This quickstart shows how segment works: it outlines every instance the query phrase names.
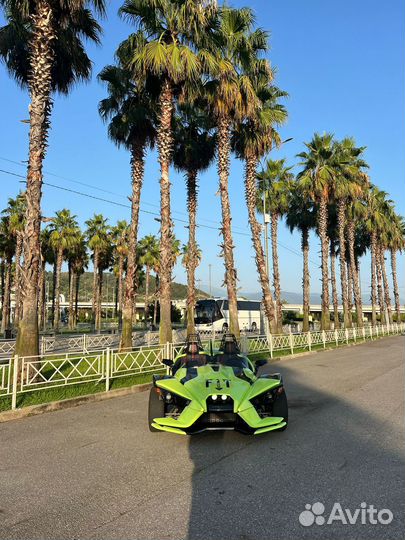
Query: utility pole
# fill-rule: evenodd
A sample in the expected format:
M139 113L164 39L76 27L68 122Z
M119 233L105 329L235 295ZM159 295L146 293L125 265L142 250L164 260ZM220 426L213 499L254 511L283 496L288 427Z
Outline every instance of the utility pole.
M211 272L212 264L207 265L209 266L209 295L211 299L212 297L212 289Z
M267 191L263 190L263 215L265 243L265 251L266 267L266 271L268 279L269 280L270 279L269 266L269 253L268 236L268 232L269 216L266 212L266 192Z

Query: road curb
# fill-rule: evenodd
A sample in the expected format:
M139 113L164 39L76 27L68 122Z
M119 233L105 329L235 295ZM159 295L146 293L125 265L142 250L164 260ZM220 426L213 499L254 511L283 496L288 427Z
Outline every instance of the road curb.
M73 398L36 405L29 406L14 410L2 412L0 414L0 423L16 420L45 413L71 408L84 404L103 401L117 397L121 397L150 390L152 383L143 383L145 384L136 385L100 393L86 395Z

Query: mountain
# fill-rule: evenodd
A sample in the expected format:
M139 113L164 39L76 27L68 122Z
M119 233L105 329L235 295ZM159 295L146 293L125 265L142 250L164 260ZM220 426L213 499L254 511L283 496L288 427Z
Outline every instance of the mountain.
M92 297L93 283L93 272L85 272L80 278L79 301L91 301ZM103 301L113 302L115 298L116 283L116 279L113 274L105 272L103 276ZM172 282L172 296L173 300L181 300L187 297L187 285ZM68 272L61 272L61 292L68 300ZM46 272L46 290L49 291L49 296L51 296L53 287L52 283L53 279L53 272ZM143 301L145 292L145 283L142 283L137 292L137 301ZM155 291L155 277L150 275L149 293L150 297ZM205 292L198 289L196 291L198 297L206 298L210 296Z

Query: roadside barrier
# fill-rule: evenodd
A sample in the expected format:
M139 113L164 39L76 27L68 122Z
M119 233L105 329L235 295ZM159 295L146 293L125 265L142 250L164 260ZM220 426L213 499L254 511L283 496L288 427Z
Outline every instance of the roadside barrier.
M17 403L17 396L24 393L65 386L92 382L105 384L105 391L109 391L112 380L117 378L158 372L166 369L162 362L163 358L174 359L182 350L184 343L172 343L147 345L136 347L126 351L119 351L117 347L109 347L108 335L102 335L85 346L76 338L72 338L72 348L81 348L81 352L55 353L44 352L38 357L20 357L13 355L0 359L0 397L11 396L11 408L15 410ZM280 350L293 354L298 351L310 351L315 348L325 348L330 344L337 346L351 342L359 342L389 335L397 335L405 331L405 323L395 323L391 325L368 326L363 328L357 328L278 335L257 335L243 334L240 339L241 351L250 355L268 352L271 358ZM203 337L203 343L207 348L211 342L213 350L219 346L219 339L207 339ZM99 349L91 350L91 347L98 345Z

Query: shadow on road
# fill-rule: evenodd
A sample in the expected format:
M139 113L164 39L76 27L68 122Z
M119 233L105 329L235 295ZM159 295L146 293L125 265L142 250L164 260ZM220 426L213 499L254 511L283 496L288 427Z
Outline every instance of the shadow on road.
M209 432L189 438L189 455L194 464L192 499L187 539L191 540L228 539L232 540L317 538L402 539L404 534L405 472L404 455L400 452L404 442L403 415L398 420L399 427L394 431L392 413L396 406L390 400L390 388L379 387L378 382L370 382L370 388L359 392L358 407L353 399L356 394L356 382L352 381L352 403L345 396L344 387L341 395L333 395L297 378L296 372L283 365L281 369L286 385L290 408L290 424L285 432L277 432L251 437L233 432ZM391 525L345 525L338 523L303 527L297 518L305 508L305 503L324 503L326 518L335 502L354 511L363 501L380 509L389 508L395 514ZM366 413L364 403L375 402L375 410L372 414Z

